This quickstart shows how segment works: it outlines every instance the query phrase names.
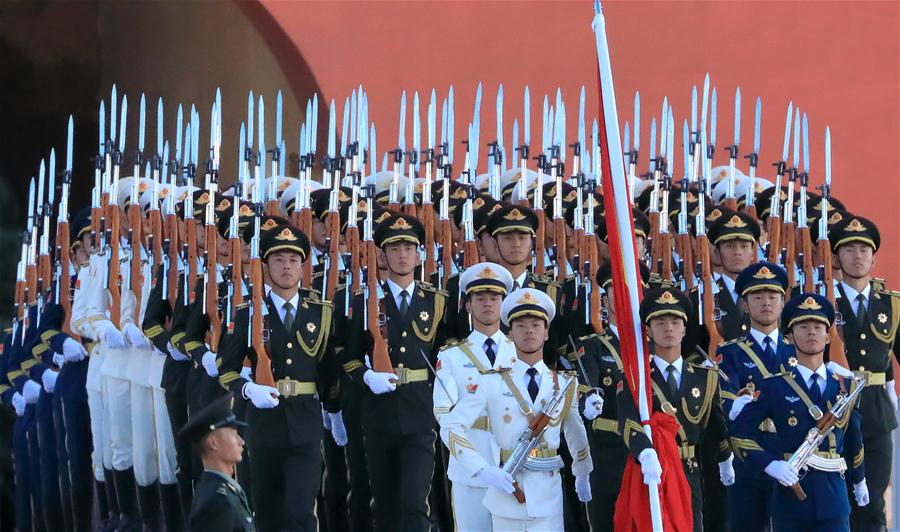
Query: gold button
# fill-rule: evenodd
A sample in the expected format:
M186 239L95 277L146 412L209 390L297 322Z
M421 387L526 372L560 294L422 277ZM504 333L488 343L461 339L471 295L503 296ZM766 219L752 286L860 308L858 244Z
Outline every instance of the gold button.
M288 358L286 361L287 366L292 364L292 359Z
M406 348L401 346L400 348L400 352L403 353L407 352L406 351Z
M861 333L860 335L860 339L866 339L866 335L865 333Z
M861 355L866 355L866 351L865 349L861 349L860 352Z
M408 333L405 331L403 331L401 335L401 337L407 337Z
M859 371L865 371L865 367L864 366L860 366L859 369Z
M287 348L291 349L293 346L294 345L290 342L288 342L286 346L287 346Z

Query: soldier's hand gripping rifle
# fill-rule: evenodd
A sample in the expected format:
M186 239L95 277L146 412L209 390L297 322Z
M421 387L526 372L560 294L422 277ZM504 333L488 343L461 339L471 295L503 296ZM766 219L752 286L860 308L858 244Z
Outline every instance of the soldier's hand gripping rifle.
M829 226L829 218L831 177L831 143L830 128L826 126L825 143L825 180L823 185L819 187L822 193L821 208L821 215L818 221L819 225L817 247L818 255L821 261L820 272L820 282L824 290L824 294L835 307L835 290L833 278L832 257L832 252L828 236ZM836 320L835 325L829 330L830 338L828 351L829 359L847 368L849 367L846 355L841 326L843 320Z
M528 426L518 438L518 443L508 459L502 466L503 471L513 476L523 468L529 469L528 463L530 457L537 471L541 468L531 456L532 452L537 448L547 427L553 419L553 414L565 400L570 388L577 383L577 378L573 376L567 378L561 390L557 384L553 394L540 411L531 417ZM514 482L514 496L519 503L525 503L527 498L517 482ZM553 470L558 469L561 462L557 461L552 464L548 464ZM564 412L557 415L565 415Z
M364 326L371 336L373 341L371 356L372 369L376 372L387 373L393 373L393 369L390 359L386 339L382 331L383 314L381 310L379 292L378 270L374 237L374 214L373 209L369 207L364 226L364 236L367 264L363 273L365 280L365 315ZM374 204L375 187L374 175L372 181L366 185L366 199L369 204Z
M818 411L820 416L816 423L816 427L811 429L800 446L790 457L787 461L798 472L809 468L844 473L839 467L843 465L843 459L835 460L821 457L815 454L820 445L833 430L836 423L840 422L845 415L849 415L850 410L866 384L867 379L863 374L852 377L850 392L840 394L827 413L823 415ZM807 497L799 482L790 486L799 500L803 501Z

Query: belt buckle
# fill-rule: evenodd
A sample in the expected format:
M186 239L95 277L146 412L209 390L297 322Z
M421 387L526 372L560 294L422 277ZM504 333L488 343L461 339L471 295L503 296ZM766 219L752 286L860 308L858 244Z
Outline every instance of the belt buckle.
M397 385L403 384L407 384L409 376L408 373L408 368L404 367L393 368L398 378Z

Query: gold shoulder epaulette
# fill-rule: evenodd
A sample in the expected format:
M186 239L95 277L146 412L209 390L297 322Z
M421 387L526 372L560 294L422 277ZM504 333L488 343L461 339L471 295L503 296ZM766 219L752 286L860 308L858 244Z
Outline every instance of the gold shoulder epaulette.
M321 306L327 306L333 308L333 303L329 301L311 297L305 297L302 301L306 303Z
M499 368L487 369L483 370L478 372L482 375L501 374L506 373L511 371L512 367L497 367Z
M765 380L778 377L783 377L787 378L788 377L793 378L793 373L789 371L782 371L782 372L771 374L767 376L764 377L764 381Z
M464 339L462 340L456 340L450 341L444 344L445 345L438 350L440 351L444 351L462 344L467 340Z
M723 344L719 344L719 347L735 344L743 342L747 340L747 336L742 336L737 338L721 343Z
M593 338L601 336L605 334L605 330L604 333L594 333L579 337L578 340L580 341L584 341Z
M423 281L417 281L416 286L422 290L439 294L446 296L450 296L448 292L442 289L438 288L431 284L427 282Z
M718 369L717 367L713 366L708 366L701 363L700 364L692 362L688 362L688 366L695 367L693 368L701 369L717 371Z

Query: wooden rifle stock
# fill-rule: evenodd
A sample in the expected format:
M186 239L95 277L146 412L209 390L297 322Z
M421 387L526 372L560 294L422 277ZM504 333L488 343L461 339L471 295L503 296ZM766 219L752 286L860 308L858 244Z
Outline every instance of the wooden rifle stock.
M168 285L164 287L170 307L174 310L178 295L178 265L180 261L179 256L179 236L177 215L173 214L166 215L166 233L169 243L166 251L168 258L168 271L166 276Z
M425 248L426 252L425 271L425 278L430 280L434 274L437 268L435 253L434 222L434 211L433 204L424 204L422 212L422 217L425 230Z
M536 260L535 261L535 273L540 275L544 274L546 270L545 259L546 252L545 245L545 237L546 233L545 218L543 209L535 210L538 220L538 226L535 238L535 242L534 251ZM540 193L539 189L536 189L534 193L536 194Z
M701 268L701 282L703 286L702 300L704 325L707 331L709 338L709 342L707 348L707 353L714 357L718 345L722 343L723 339L716 325L715 316L715 304L713 292L713 283L711 267L711 261L709 249L709 242L706 234L698 236L698 244L700 256Z
M380 317L381 313L378 296L378 270L374 240L370 239L366 241L367 255L367 287L368 291L366 305L367 328L373 339L373 346L371 355L372 369L377 372L393 373L393 368L389 356L387 343L381 329Z
M782 222L780 217L770 215L767 220L767 231L769 239L768 261L774 263L779 263L779 256L781 248L781 236Z
M796 264L796 234L794 223L785 223L782 228L786 251L784 266L787 273L788 281L788 290L793 289L796 284L795 266Z
M672 250L671 233L668 231L659 234L659 243L660 259L662 263L662 269L660 273L664 281L669 281L673 278L672 271Z
M651 227L650 232L651 253L652 263L651 271L654 269L661 259L660 245L660 213L657 211L651 211L649 214L650 223Z
M823 277L822 282L825 288L826 296L836 309L832 265L832 252L828 238L820 238L817 243L819 255L822 261ZM837 321L830 329L829 333L830 337L830 341L828 349L829 359L848 369L849 365L846 355L846 349L843 337L843 333L841 325Z
M685 288L688 292L694 289L694 270L693 251L690 234L676 234L676 245L679 249L678 253L682 261L683 267L682 276L685 282Z
M326 300L333 301L335 296L336 289L338 282L340 254L339 242L340 234L340 215L339 211L332 211L328 213L329 235L329 268L327 274L328 277L324 295Z
M557 275L556 281L562 284L567 277L568 265L566 233L566 225L565 220L561 214L554 219L554 232L556 251Z
M350 267L352 280L349 288L351 296L359 290L361 282L361 270L360 251L359 230L357 225L353 225L347 227L346 236L347 244L351 257L351 265Z
M801 251L803 255L803 259L801 267L804 273L804 284L803 291L809 293L815 291L813 278L814 269L812 255L812 245L809 227L806 226L799 229L798 234L801 241Z
M452 223L448 216L448 220L441 220L441 239L442 257L441 257L443 273L441 281L441 287L443 288L447 286L450 277L452 273L453 247L451 228L450 224Z
M108 288L110 296L110 318L113 324L118 328L120 327L121 303L121 285L120 287L121 267L119 258L120 250L120 209L118 205L109 205L109 218L111 230L111 235L107 244L110 249L110 255L108 271Z
M211 352L217 352L222 332L222 323L218 307L218 277L217 273L218 259L217 241L218 233L215 225L210 224L205 226L206 258L207 279L205 289L205 303L206 313L209 320L209 343ZM240 285L236 285L235 290L240 290Z
M596 280L597 272L599 268L599 255L596 236L590 235L587 239L587 256L590 264L588 281L591 286L589 305L591 310L589 319L591 326L595 333L599 333L603 331L603 327L601 317L601 304L600 287Z
M252 286L251 345L257 357L255 372L255 382L261 385L275 387L274 377L272 372L271 361L264 342L263 333L264 326L262 312L264 304L263 300L264 286L261 259L255 256L250 262L250 275ZM239 285L236 290L240 289Z
M142 239L142 221L141 206L138 204L131 204L128 209L128 213L131 241L130 243L132 256L130 263L130 288L135 296L134 324L140 324L140 309L143 280Z
M299 227L305 235L311 235L312 221L312 210L308 207L304 207L300 213L300 223ZM301 286L312 288L312 276L313 278L312 263L310 260L304 260L302 267Z
M74 339L78 338L71 329L70 323L72 312L71 285L70 265L71 261L70 250L70 242L69 225L68 221L62 220L57 222L57 234L56 241L58 249L59 269L59 284L57 288L59 292L59 303L63 310L62 330L67 334Z

